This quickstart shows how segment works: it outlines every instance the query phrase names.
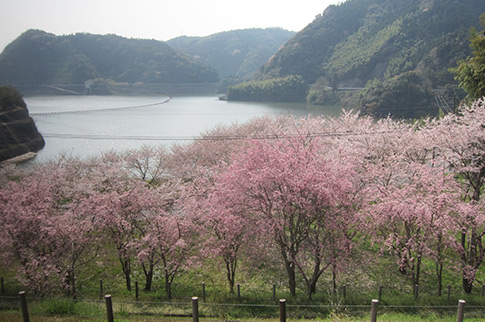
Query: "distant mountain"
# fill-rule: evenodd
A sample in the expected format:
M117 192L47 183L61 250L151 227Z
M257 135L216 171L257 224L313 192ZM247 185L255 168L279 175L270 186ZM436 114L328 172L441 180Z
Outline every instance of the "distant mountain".
M184 36L172 39L167 42L171 47L179 49L195 58L206 65L214 68L218 71L220 79L233 78L237 78L245 80L250 79L257 70L262 65L281 47L296 33L278 28L269 28L267 29L252 29L238 30L223 32L204 37L190 37Z
M469 31L472 26L479 28L479 15L485 11L485 1L481 0L349 0L341 4L330 6L310 24L289 41L259 71L258 79L265 79L288 76L294 74L301 75L307 83L312 84L323 78L330 85L362 87L371 79L388 79L412 71L418 72L433 87L442 86L454 82L453 76L447 69L456 66L457 61L471 54L469 46Z
M218 81L217 71L201 64L191 57L173 49L164 42L152 40L129 39L113 35L96 35L83 33L64 36L58 36L38 30L28 30L7 46L0 56L0 84L83 84L86 80L102 78L117 82L137 83L212 83Z

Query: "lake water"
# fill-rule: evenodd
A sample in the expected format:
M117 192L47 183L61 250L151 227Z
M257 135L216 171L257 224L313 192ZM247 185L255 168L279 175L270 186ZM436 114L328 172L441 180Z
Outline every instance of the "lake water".
M41 96L23 98L39 130L45 138L46 147L38 153L36 160L40 162L55 158L62 154L78 157L87 157L96 155L109 150L121 151L140 147L144 145L167 145L186 142L202 133L219 125L228 125L236 122L241 124L257 116L291 114L301 116L311 114L339 115L340 109L336 107L317 108L303 104L285 103L222 102L215 96L206 96L162 97L104 96Z

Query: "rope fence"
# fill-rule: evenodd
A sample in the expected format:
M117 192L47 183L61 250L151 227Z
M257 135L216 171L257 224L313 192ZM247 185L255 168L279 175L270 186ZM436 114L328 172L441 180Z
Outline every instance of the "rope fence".
M106 317L109 322L114 321L117 315L122 317L127 315L133 316L142 315L187 318L197 322L202 317L210 319L214 317L207 313L206 308L216 307L228 309L233 309L239 307L249 307L266 308L271 309L272 315L272 319L279 315L280 321L286 321L288 317L293 311L306 308L317 309L338 310L353 309L364 310L370 313L370 321L376 321L379 315L379 311L386 311L390 309L417 309L424 310L437 309L456 310L457 322L462 322L466 309L471 310L484 310L485 306L470 305L465 308L466 301L460 299L456 305L416 305L412 306L408 305L379 305L379 301L376 298L366 305L288 305L285 299L280 299L277 304L252 304L230 303L199 303L198 297L192 297L190 301L167 302L145 301L114 301L111 295L108 294L104 296L104 300L80 300L75 302L97 304L98 310L95 317L100 318ZM25 291L20 291L18 297L12 296L0 296L0 301L16 302L22 316L24 322L30 322L29 302L40 301L44 299L34 297L27 299ZM179 310L171 310L172 313L138 311L132 311L128 314L123 306L133 306L145 309L150 306L161 308L164 307L178 307ZM50 315L48 314L31 314L34 315ZM73 316L73 314L65 314L68 316ZM82 316L86 318L94 316ZM105 306L104 313L102 307Z
M18 315L22 314L24 321L29 321L29 315L41 316L48 315L90 318L102 318L107 317L109 321L117 317L136 316L188 318L192 317L197 322L201 316L205 320L225 316L250 318L255 316L270 319L279 316L281 321L285 321L288 316L292 318L306 318L326 316L335 313L353 316L371 315L371 321L375 321L379 314L394 312L409 314L415 314L426 312L451 315L456 309L457 321L462 321L466 311L471 315L485 317L485 305L477 305L477 301L471 300L471 304L465 306L465 301L459 299L457 305L421 305L417 302L413 305L394 305L383 299L384 287L379 285L377 298L365 304L345 304L346 298L352 295L347 286L343 285L341 293L334 290L333 295L338 295L338 301L325 304L289 304L285 299L279 299L283 294L277 295L276 284L270 285L273 293L263 292L267 299L261 298L262 302L272 300L268 303L243 303L250 298L241 295L241 285L237 283L237 291L234 297L235 303L206 302L206 284L202 283L201 293L192 289L190 293L201 296L199 301L199 297L192 297L190 301L180 300L186 298L178 296L178 300L172 301L170 295L167 301L160 301L140 300L138 282L135 282L134 300L124 298L120 299L113 298L108 293L112 291L109 285L104 285L101 278L99 282L98 299L84 295L78 291L74 299L27 296L24 291L18 293L18 296L12 296L15 292L6 292L4 278L0 276L0 313L7 312ZM461 295L455 296L450 300L451 286L448 286L448 292L444 294L443 299L447 298L448 303L454 303ZM413 288L414 293L413 300L418 298L418 285ZM485 283L481 288L481 297L485 297ZM430 294L419 294L419 297L425 298ZM252 295L254 290L249 290ZM81 307L80 311L75 307Z

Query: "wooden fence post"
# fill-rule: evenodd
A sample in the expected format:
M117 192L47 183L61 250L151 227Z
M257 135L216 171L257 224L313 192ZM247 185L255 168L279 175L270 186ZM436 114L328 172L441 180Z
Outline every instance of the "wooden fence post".
M4 295L5 293L4 278L5 277L1 277L1 281L0 279L1 285L1 294Z
M276 286L274 283L272 286L272 296L273 300L276 300Z
M481 296L483 297L485 294L485 284L482 284Z
M280 299L279 304L280 318L280 322L286 322L286 300L284 299Z
M199 322L199 318L198 303L198 297L192 297L192 312L193 322Z
M240 292L240 284L237 284L237 296L239 300L241 295Z
M202 285L202 294L203 300L205 303L206 299L206 293L205 286L205 282L203 282Z
M108 295L105 295L106 306L107 312L107 318L108 322L114 322L114 317L112 305L112 300L111 295L107 294Z
M343 285L342 288L343 298L346 299L346 285Z
M380 284L378 296L378 301L381 301L382 299L383 286L381 285Z
M464 318L464 313L465 301L463 300L459 300L458 303L457 321L458 322L463 322Z
M448 285L447 294L447 299L449 300L450 299L451 291L451 285Z
M29 322L30 320L29 316L27 303L25 291L21 291L20 293L19 291L20 304L22 312L23 320L25 322Z
M376 322L377 320L377 315L378 305L379 301L375 299L373 301L372 299L371 310L371 322Z

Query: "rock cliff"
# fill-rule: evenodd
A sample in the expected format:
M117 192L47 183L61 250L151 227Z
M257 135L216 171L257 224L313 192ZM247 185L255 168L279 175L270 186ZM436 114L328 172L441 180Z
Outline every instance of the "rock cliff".
M26 105L19 92L10 87L0 87L0 161L6 160L31 152L36 152L43 148L45 144L43 137L38 131L34 122L30 116Z

